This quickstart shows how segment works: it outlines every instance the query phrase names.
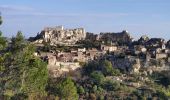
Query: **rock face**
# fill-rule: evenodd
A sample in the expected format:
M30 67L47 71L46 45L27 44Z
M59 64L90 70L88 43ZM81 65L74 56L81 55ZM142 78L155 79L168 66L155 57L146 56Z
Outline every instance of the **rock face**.
M166 46L170 49L170 40L168 41Z
M164 39L160 38L152 38L148 40L145 44L147 48L153 48L151 49L160 48L165 49L165 45L166 43Z
M35 41L40 42L41 42L42 39L45 42L50 42L51 45L61 44L70 45L75 44L78 40L82 40L86 38L86 34L85 29L81 28L71 29L64 29L64 27L62 26L58 26L53 28L49 27L48 27L41 31L42 32L38 35L37 36L42 38Z
M127 31L123 31L119 33L100 33L99 37L98 37L100 40L107 41L119 42L124 43L128 43L132 41L132 39L128 32Z
M138 41L139 43L143 45L148 41L149 41L149 37L145 35L143 35Z
M141 68L141 64L139 59L135 57L131 57L121 58L117 57L112 59L111 60L114 68L115 67L121 69L127 72L134 73L138 73L140 68Z

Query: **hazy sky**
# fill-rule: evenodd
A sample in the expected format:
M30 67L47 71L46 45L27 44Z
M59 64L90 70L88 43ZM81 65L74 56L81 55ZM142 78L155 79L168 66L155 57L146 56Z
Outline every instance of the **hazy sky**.
M86 31L91 32L97 33L102 32L119 32L123 30L128 30L134 38L138 38L142 35L148 35L152 37L161 37L166 39L170 39L170 0L0 0L0 11L4 21L0 29L5 36L12 36L16 34L18 30L22 31L26 37L34 36L44 28L44 27L62 25L67 28L73 28L82 27L86 29Z

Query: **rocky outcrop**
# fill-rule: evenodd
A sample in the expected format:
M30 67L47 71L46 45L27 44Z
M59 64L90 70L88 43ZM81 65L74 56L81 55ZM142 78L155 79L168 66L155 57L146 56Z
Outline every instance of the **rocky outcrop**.
M170 40L169 40L166 45L170 50Z
M41 33L36 36L38 37L34 37L37 39L31 39L34 40L35 43L40 43L44 41L44 42L48 42L52 45L62 44L69 45L69 44L71 45L76 43L77 41L82 40L86 38L86 33L84 28L68 29L64 29L64 27L62 26L58 26L53 28L49 27L48 27L41 31Z
M98 37L99 39L106 42L109 41L121 43L128 43L132 41L132 39L128 32L127 31L123 31L119 33L100 33L100 35Z
M138 40L139 44L144 45L148 40L149 42L149 37L145 35L144 35Z
M121 69L127 72L134 73L138 73L140 68L141 68L141 64L139 59L135 57L128 57L124 58L120 57L116 57L116 58L111 59L113 66L114 67Z
M160 38L152 38L148 40L145 44L146 48L149 49L157 49L158 48L165 49L165 45L166 43L164 39Z

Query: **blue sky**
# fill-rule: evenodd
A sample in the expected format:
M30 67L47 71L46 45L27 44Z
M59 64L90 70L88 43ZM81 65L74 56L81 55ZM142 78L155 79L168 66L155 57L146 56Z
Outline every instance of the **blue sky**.
M119 32L123 30L128 30L134 38L138 38L142 35L147 35L151 37L161 37L166 39L170 39L170 0L0 0L0 11L4 21L0 29L4 35L10 37L16 34L18 30L22 31L26 37L34 36L44 28L49 26L53 27L58 25L62 25L67 28L73 28L82 27L86 29L86 31L91 32L97 33L104 32Z

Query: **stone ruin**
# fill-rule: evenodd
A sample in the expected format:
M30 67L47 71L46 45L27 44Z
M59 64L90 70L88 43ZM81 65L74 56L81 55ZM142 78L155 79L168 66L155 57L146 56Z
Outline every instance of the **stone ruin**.
M125 43L130 43L132 40L132 38L128 32L129 31L124 30L121 32L116 33L112 32L103 32L99 34L97 38L100 40L105 41L105 42L108 41L116 42Z
M40 34L37 35L38 39L34 39L35 41L33 42L38 43L42 43L44 40L44 42L48 42L52 45L62 44L65 45L72 45L76 43L76 42L80 40L84 40L86 37L86 33L84 28L68 29L64 29L64 27L62 26L58 26L53 28L51 27L44 28L44 30L42 30Z

